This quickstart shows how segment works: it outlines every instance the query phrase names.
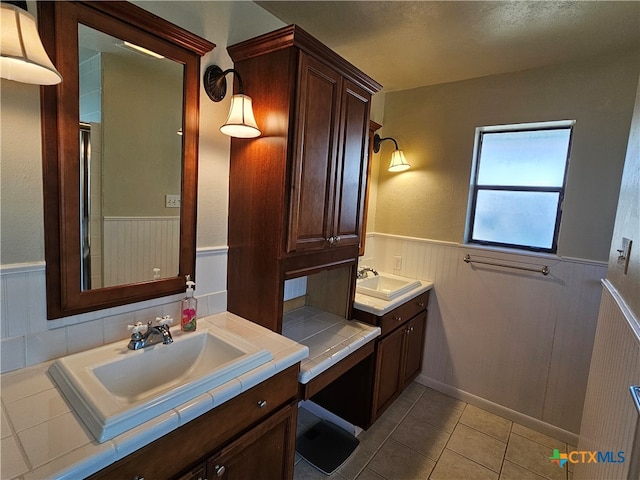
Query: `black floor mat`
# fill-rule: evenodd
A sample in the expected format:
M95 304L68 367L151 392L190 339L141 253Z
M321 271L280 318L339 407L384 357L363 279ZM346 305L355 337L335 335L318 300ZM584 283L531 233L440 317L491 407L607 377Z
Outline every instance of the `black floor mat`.
M344 430L327 421L323 420L312 427L297 438L296 445L296 450L306 461L326 475L330 475L342 465L350 456L359 444L359 440Z

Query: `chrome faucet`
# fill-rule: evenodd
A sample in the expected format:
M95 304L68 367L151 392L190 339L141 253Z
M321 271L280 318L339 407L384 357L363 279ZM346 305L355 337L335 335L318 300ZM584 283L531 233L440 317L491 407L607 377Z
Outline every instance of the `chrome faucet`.
M146 331L142 332L145 327L140 321L134 325L129 325L127 328L133 332L127 348L133 350L137 350L160 343L167 345L173 342L173 339L169 327L173 320L169 315L162 317L157 317L156 320L158 324L156 326L152 326L152 321L149 321L146 327Z
M370 267L364 266L357 270L356 277L358 279L363 279L368 277L368 273L366 272L372 272L376 277L379 273L374 269Z

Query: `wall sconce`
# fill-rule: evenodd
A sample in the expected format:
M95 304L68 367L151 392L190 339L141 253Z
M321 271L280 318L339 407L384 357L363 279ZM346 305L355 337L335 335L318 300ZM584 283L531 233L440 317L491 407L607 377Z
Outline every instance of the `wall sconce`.
M225 134L233 137L242 138L254 138L260 136L262 132L258 129L252 108L252 99L244 94L242 80L238 72L234 69L229 69L224 71L219 67L215 65L211 65L206 69L203 81L205 90L210 99L215 102L219 102L225 97L227 88L226 75L231 72L235 73L239 88L239 93L232 96L230 109L228 117L225 123L220 127L220 131Z
M381 143L387 140L392 140L395 146L395 150L392 154L390 163L387 171L394 172L399 172L407 170L410 168L410 164L407 161L402 150L399 149L396 140L390 137L382 138L376 133L374 136L374 143L373 150L376 154L380 151L380 147Z
M28 13L26 1L6 1L1 2L0 33L0 77L28 84L51 85L61 83L62 77L49 58L43 46L37 30L35 19L32 15Z

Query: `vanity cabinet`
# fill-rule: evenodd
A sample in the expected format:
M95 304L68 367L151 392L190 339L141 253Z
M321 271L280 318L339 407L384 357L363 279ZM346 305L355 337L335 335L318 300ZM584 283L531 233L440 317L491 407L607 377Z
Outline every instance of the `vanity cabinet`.
M298 363L144 447L90 477L91 480L116 479L123 480L172 478L178 480L193 480L210 478L242 479L247 478L292 479L294 466L299 364Z
M228 310L278 332L282 332L282 319L284 280L323 269L343 265L355 267L362 228L364 198L367 180L369 115L371 95L382 87L297 26L291 26L227 47L235 68L242 78L245 93L253 99L254 114L263 135L254 139L232 138L230 157L227 301Z
M296 417L291 410L297 409L297 405L289 405L223 449L207 461L207 478L220 478L231 480L259 479L264 480L279 480L292 477L292 469L289 455L283 455L286 446L295 449L295 444L289 445L288 438L291 430L296 431L295 421L291 426L291 419Z
M378 418L417 376L421 370L424 352L424 347L429 290L410 300L381 316L376 315L354 308L353 317L358 320L379 326L382 332L376 343L375 355L373 404L371 409L372 423Z

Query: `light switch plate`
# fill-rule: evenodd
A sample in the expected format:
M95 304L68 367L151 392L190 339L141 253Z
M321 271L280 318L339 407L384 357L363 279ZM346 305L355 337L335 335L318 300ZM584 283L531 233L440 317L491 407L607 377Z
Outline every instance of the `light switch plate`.
M181 204L181 200L180 195L165 194L165 207L168 208L180 208Z

